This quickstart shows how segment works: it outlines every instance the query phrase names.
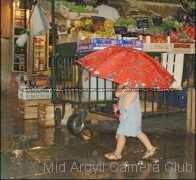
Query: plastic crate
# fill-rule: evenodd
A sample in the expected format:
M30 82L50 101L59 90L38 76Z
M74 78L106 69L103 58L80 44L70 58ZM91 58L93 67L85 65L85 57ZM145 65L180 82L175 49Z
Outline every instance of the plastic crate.
M51 89L33 89L27 88L29 89L18 89L18 98L21 99L26 100L41 99L51 99L52 96Z

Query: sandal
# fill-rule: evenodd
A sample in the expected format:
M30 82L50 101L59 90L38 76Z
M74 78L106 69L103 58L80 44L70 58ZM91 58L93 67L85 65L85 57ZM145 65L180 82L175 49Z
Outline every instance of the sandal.
M122 156L117 154L113 152L114 153L109 153L105 154L105 158L107 158L109 160L119 160L123 157Z
M142 159L146 159L153 156L156 152L156 150L159 148L155 147L154 147L150 150L146 151L146 152L142 158Z

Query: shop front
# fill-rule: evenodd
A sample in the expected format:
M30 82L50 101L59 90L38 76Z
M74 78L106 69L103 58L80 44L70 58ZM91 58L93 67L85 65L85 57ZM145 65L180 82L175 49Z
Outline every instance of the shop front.
M122 15L115 19L114 13L107 16L102 17L94 6L83 1L79 4L67 1L52 1L55 5L55 12L51 11L52 4L41 1L38 4L42 7L49 18L56 21L51 23L51 28L47 33L31 37L23 48L13 45L13 51L14 55L13 62L13 72L22 72L22 76L18 77L19 89L19 97L21 100L46 99L54 103L54 108L57 104L59 110L59 101L63 108L61 113L61 117L65 115L64 104L69 103L81 106L84 100L87 108L94 106L93 109L104 109L104 106L111 110L111 105L114 101L114 92L105 92L109 89L115 88L115 84L93 77L84 78L85 72L74 62L80 57L93 51L97 51L106 47L113 45L135 48L153 55L174 77L176 81L172 87L175 91L162 94L156 91L146 91L141 93L141 101L144 114L152 114L185 111L186 105L190 100L187 96L186 88L192 88L194 80L189 77L184 78L187 65L189 57L193 57L191 61L194 59L195 51L195 44L194 27L190 24L175 19L171 17L164 18L159 16L152 15L146 16L136 16L126 17ZM15 2L14 17L14 34L13 39L17 37L24 28L26 28L32 9L19 8ZM100 87L104 89L103 92L91 92L90 89L99 89ZM81 94L81 89L86 89L85 93ZM51 112L57 108L51 109Z

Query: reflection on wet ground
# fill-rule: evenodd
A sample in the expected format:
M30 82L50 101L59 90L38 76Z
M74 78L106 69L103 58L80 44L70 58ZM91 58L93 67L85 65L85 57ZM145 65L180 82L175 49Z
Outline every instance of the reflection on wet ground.
M153 158L144 161L141 158L144 152L144 147L137 139L133 138L128 139L126 147L124 151L122 160L118 161L109 161L104 158L104 153L114 150L115 144L115 133L116 123L104 122L93 129L93 136L89 141L85 141L82 137L76 137L70 134L65 127L60 129L48 128L40 128L36 120L28 120L24 121L19 118L16 105L17 101L13 94L8 96L2 96L2 102L4 102L2 109L2 147L1 152L2 162L2 177L6 178L67 178L94 178L98 179L109 178L122 179L151 178L168 178L172 179L179 178L195 178L195 135L185 134L186 115L182 113L165 116L159 116L143 119L143 125L144 131L148 134L154 145L158 146L159 150Z

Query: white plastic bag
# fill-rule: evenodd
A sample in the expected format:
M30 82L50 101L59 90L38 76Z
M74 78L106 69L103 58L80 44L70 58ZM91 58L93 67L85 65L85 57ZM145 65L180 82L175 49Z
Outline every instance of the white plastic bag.
M26 33L21 34L16 41L17 46L22 47L24 46L28 39L28 36L29 38L28 32L24 32Z
M41 8L37 5L35 5L33 13L31 19L32 24L31 31L32 35L35 36L45 32L49 29L49 23L46 17Z

